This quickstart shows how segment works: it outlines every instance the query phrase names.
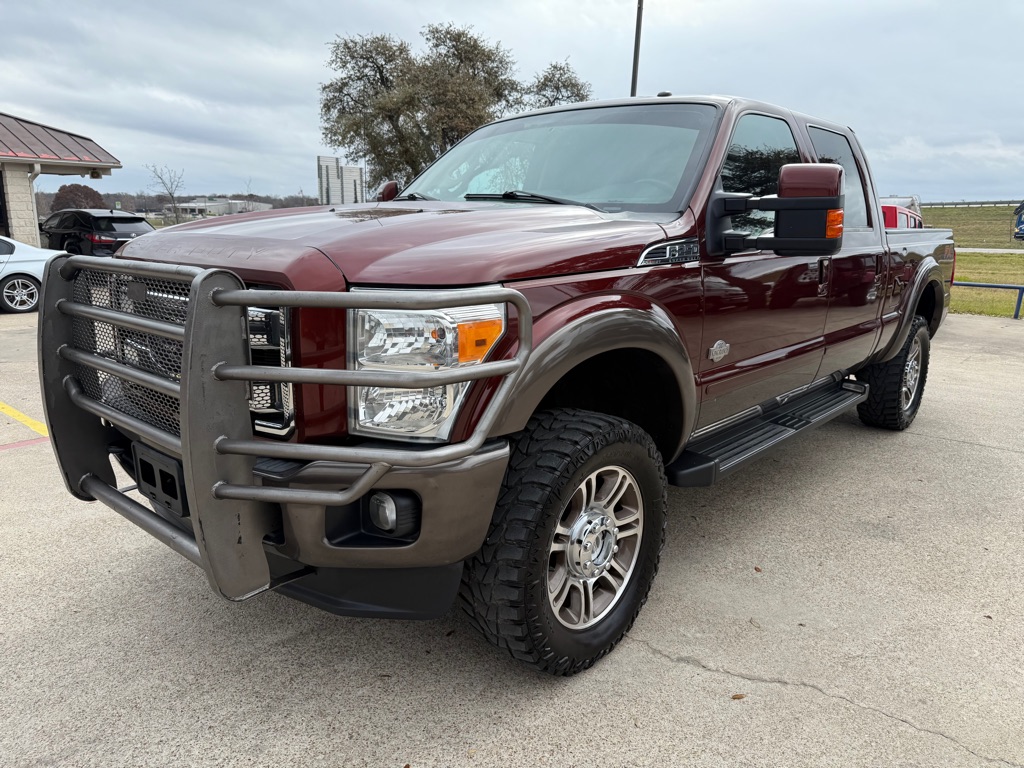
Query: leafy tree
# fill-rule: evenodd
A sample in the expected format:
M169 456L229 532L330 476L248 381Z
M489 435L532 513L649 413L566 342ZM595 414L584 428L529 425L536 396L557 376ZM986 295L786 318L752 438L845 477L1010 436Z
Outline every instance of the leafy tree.
M419 174L427 165L478 126L519 109L585 100L591 96L590 85L579 78L567 62L555 62L526 85L515 78L516 63L511 53L498 43L489 43L470 28L448 24L426 26L421 33L427 48L417 55L408 43L388 35L340 37L332 44L328 67L338 74L321 87L322 136L329 146L344 150L349 160L366 160L370 186L391 178L406 181Z
M531 108L538 109L568 103L572 103L589 100L592 96L590 84L580 79L570 65L566 62L553 62L542 72L536 76L528 89L527 105Z
M104 207L104 201L99 192L89 186L75 183L62 185L55 194L51 203L50 210L54 212L67 209L78 208L91 208L96 209Z

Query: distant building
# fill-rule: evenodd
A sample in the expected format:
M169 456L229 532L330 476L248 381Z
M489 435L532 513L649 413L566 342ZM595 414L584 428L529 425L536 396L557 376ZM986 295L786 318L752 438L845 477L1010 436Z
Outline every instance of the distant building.
M219 197L200 197L188 202L175 204L179 213L187 217L197 217L216 216L258 211L266 211L272 209L272 204L246 200L235 200ZM171 206L167 205L164 210L170 212Z
M318 170L318 188L319 202L324 205L359 203L366 202L365 179L364 169L357 166L347 166L342 164L341 158L326 156L317 156Z

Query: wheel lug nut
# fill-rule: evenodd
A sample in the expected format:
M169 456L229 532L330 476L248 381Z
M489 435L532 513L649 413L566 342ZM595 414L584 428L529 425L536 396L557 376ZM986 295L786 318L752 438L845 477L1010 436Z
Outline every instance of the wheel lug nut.
M590 568L592 567L592 561L588 561L584 563L584 567L589 569Z
M589 551L592 549L592 545L590 542L586 542L583 547L584 551Z
M613 533L614 535L618 535L619 533L619 527L618 529L617 527L613 529Z
M612 553L614 554L618 552L619 550L619 546L617 545L613 547Z

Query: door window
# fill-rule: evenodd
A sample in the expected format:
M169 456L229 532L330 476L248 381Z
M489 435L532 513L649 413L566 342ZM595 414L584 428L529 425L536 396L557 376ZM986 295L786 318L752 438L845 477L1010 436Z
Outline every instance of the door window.
M758 197L777 193L779 171L783 165L800 162L799 152L791 128L784 120L763 115L749 114L741 117L735 128L721 175L722 189L726 192L748 193ZM753 211L732 216L733 229L748 231L754 236L772 234L774 229L774 211Z
M866 200L865 186L850 144L846 137L834 132L810 126L808 131L819 162L840 164L844 169L845 183L845 200L844 223L846 227L867 227L872 226L868 219ZM907 226L905 222L899 226Z

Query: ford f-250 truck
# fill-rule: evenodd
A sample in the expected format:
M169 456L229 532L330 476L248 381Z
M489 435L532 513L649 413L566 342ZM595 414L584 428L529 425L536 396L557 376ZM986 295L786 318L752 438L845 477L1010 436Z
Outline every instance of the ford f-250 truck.
M669 98L586 103L500 120L471 134L395 196L375 204L269 212L190 223L136 239L112 258L59 255L48 264L40 321L40 367L48 427L66 486L79 499L101 501L204 569L214 591L235 602L272 589L338 614L408 618L438 616L458 598L482 634L517 658L553 674L571 674L588 667L618 643L644 604L657 569L666 517L666 487L713 484L767 450L855 406L866 424L897 430L910 426L922 402L931 339L946 316L955 255L948 230L884 231L869 168L853 132L838 125L742 98ZM132 476L148 506L117 487L114 464Z

